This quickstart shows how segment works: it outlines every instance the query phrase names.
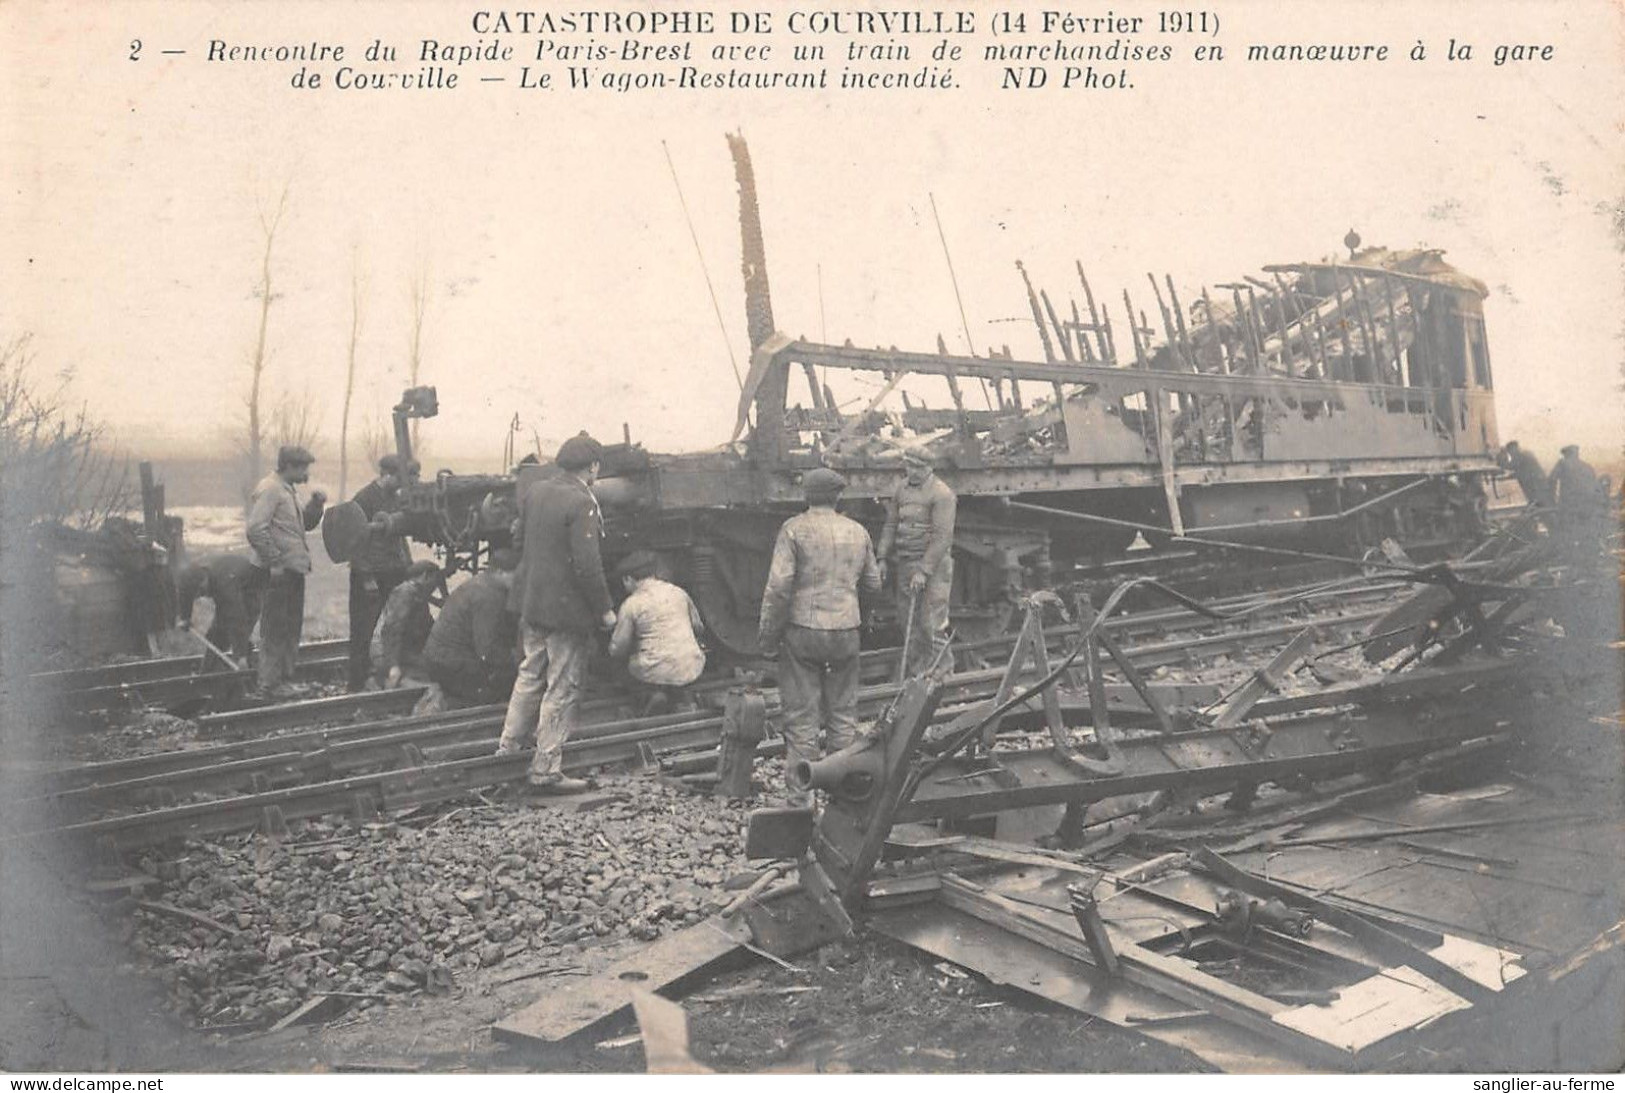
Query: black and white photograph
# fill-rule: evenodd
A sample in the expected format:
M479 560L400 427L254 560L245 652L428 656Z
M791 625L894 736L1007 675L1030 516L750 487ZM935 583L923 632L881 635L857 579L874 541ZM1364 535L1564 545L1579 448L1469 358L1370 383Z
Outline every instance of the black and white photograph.
M1621 578L1625 437L1625 9L1615 0L1052 5L609 0L598 6L447 1L5 0L0 11L0 1072L58 1081L10 1088L158 1090L289 1074L466 1084L499 1075L847 1075L1390 1076L1485 1090L1609 1090L1625 1060L1625 737Z

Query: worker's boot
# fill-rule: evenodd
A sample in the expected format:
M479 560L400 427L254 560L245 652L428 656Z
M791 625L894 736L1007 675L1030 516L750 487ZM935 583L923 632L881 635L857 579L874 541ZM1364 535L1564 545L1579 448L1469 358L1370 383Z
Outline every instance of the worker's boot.
M591 786L586 780L560 775L547 778L533 778L528 780L528 787L531 792L541 795L570 795L586 792Z

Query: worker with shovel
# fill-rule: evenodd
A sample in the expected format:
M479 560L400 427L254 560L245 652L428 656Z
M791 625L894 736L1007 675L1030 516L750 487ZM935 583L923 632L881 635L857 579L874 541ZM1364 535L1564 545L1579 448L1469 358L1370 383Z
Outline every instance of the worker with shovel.
M222 553L204 555L190 560L175 573L178 624L181 629L191 631L206 647L205 670L236 669L247 663L252 650L250 635L260 614L263 574L245 554ZM201 598L211 599L214 609L213 618L205 635L190 630L194 603Z
M895 580L897 611L905 651L902 677L912 677L935 660L948 641L949 605L952 582L952 547L957 499L951 488L936 475L928 454L916 448L904 451L905 478L890 501L878 548L883 580L889 572Z

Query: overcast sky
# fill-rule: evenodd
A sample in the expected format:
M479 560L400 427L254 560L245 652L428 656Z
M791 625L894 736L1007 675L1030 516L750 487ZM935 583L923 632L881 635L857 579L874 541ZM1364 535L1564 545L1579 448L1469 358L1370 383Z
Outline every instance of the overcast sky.
M1190 63L1140 69L1134 92L997 93L991 74L963 73L977 88L949 92L585 94L477 84L450 94L287 90L288 67L206 64L207 42L344 42L355 55L377 34L411 51L420 37L472 40L472 4L9 3L0 6L0 116L6 184L0 206L0 335L27 334L41 370L72 369L74 390L143 456L224 448L240 415L258 314L259 210L288 186L287 212L275 242L268 395L309 392L336 439L354 267L365 279L356 419L380 420L405 380L412 275L428 274L423 381L438 385L442 415L424 434L462 470L495 470L511 417L551 445L580 428L617 437L624 421L653 450L701 449L727 439L736 380L662 145L670 148L739 367L746 353L734 182L723 132L742 128L756 161L777 324L788 334L921 349L965 343L927 195L935 194L978 351L1008 342L1021 357L1040 358L1015 260L1058 296L1075 295L1074 258L1119 313L1124 286L1154 315L1145 273L1171 273L1185 295L1273 263L1334 256L1351 226L1370 244L1437 247L1492 288L1486 307L1504 437L1522 436L1547 453L1564 440L1617 450L1622 430L1622 21L1616 4L1225 4L1223 38L1232 55L1210 78ZM1386 41L1400 58L1420 36L1439 54L1450 36L1475 42L1476 61L1339 68L1248 64L1234 56L1250 41ZM1495 41L1553 43L1552 63L1494 68L1488 54Z

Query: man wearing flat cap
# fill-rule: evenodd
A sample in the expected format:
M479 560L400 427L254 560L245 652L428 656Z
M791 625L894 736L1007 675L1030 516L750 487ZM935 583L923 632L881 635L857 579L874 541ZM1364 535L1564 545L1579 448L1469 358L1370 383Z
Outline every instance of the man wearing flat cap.
M858 593L879 594L881 579L870 536L860 524L835 512L835 504L847 482L836 471L820 467L807 472L802 482L808 510L783 523L776 540L759 619L759 642L764 651L778 651L787 770L801 760L819 759L819 734L825 732L830 753L856 742L861 610Z
M369 648L373 678L381 689L398 689L407 677L422 675L421 657L435 620L430 609L432 594L445 591L445 576L435 561L424 559L412 564L401 581L392 590L379 614Z
M312 564L306 533L319 525L326 500L325 492L313 491L307 504L300 505L296 486L308 481L313 455L300 445L283 445L278 452L276 470L266 476L254 487L246 525L246 538L254 553L253 564L262 572L263 592L260 620L261 648L258 679L261 691L279 696L287 691L303 627L305 580Z
M614 574L626 592L608 648L611 660L626 662L627 675L642 700L641 717L663 712L687 698L684 689L697 680L705 668L705 656L698 639L705 629L700 615L690 596L680 587L662 578L660 558L651 551L639 550L623 558Z
M595 633L612 628L616 621L601 561L602 515L591 488L601 466L602 446L584 432L566 441L556 454L556 473L530 484L521 495L514 539L521 556L509 605L520 619L523 656L506 713L498 755L515 751L534 733L537 742L528 777L531 786L543 793L575 793L587 789L587 782L562 775L562 748L573 726Z
M1551 502L1547 473L1541 466L1538 458L1523 448L1517 440L1506 442L1498 460L1499 465L1512 474L1529 504L1539 506L1548 506Z
M1554 467L1550 477L1550 484L1560 515L1588 511L1596 505L1598 490L1598 480L1594 469L1579 457L1579 446L1570 444L1561 449L1561 459Z
M350 691L363 690L370 670L369 644L383 608L392 590L403 581L412 562L411 552L403 531L404 517L399 510L399 489L417 470L416 462L404 466L399 456L391 452L378 459L378 476L355 493L352 499L369 521L366 537L350 559L348 610L350 630L347 671Z
M1555 530L1570 549L1579 548L1594 531L1602 509L1598 477L1594 469L1579 456L1579 446L1571 444L1561 449L1561 458L1550 473L1550 488L1556 505Z
M897 615L908 656L903 668L905 677L914 675L927 666L947 643L952 572L951 551L957 507L956 495L935 473L929 456L918 448L904 451L905 478L889 502L878 551L885 576L887 561L895 582Z

